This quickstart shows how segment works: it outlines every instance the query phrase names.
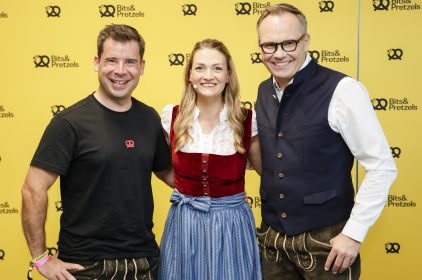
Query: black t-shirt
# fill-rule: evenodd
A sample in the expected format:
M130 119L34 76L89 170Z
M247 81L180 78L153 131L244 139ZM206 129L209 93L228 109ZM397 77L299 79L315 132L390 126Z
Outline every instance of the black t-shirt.
M108 109L98 102L92 94L62 112L52 119L45 131L31 164L38 167L60 174L60 186L63 212L60 219L59 257L64 260L85 260L131 258L159 255L159 250L152 232L153 201L151 185L151 172L163 170L169 167L171 163L169 149L162 131L160 119L156 111L133 98L131 109L125 112L116 112Z

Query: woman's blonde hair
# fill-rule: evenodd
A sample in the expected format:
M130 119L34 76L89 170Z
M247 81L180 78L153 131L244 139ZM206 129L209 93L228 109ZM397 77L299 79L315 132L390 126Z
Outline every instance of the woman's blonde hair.
M192 138L189 134L189 128L192 127L194 119L194 113L196 102L196 94L190 82L190 73L192 68L194 56L197 51L204 48L215 49L224 55L226 59L229 78L222 95L225 104L226 104L228 111L228 122L233 131L234 141L234 146L237 152L241 153L245 152L242 141L244 133L244 128L243 123L246 117L246 111L241 105L239 93L239 85L233 61L229 52L225 45L220 41L213 39L206 39L196 43L190 55L190 59L185 68L184 79L185 84L179 108L179 112L174 122L174 136L175 150L177 151Z

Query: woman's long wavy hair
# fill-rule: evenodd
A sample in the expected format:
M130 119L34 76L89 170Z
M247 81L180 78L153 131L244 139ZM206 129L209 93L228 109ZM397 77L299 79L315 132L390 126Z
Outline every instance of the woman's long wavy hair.
M188 63L185 68L184 79L185 84L179 108L179 112L174 123L174 136L175 150L177 151L192 138L189 134L189 128L192 127L194 120L194 113L196 102L196 94L190 81L190 74L192 67L195 54L199 49L209 48L210 49L215 49L224 55L226 59L229 78L222 95L225 104L226 104L228 111L228 122L233 131L234 141L234 146L237 152L242 153L246 152L242 142L244 131L243 123L246 117L246 111L241 105L239 93L239 85L233 61L229 52L225 45L220 41L213 39L206 39L196 43L193 49Z

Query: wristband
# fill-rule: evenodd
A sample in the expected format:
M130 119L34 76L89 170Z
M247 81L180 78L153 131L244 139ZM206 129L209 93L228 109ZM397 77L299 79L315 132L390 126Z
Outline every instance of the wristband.
M48 255L46 256L45 257L34 264L34 267L38 269L40 268L48 261L49 257Z
M48 250L46 250L43 254L37 257L32 260L31 259L31 263L34 267L36 263L42 260L47 257L48 257Z

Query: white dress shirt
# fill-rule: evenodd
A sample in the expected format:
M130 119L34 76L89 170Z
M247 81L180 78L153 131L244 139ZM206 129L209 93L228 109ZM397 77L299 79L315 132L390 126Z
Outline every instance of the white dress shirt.
M342 233L355 240L361 242L364 240L369 229L375 222L378 218L385 205L390 187L397 175L397 170L388 144L371 103L367 90L361 83L349 77L344 77L338 84L333 94L332 99L329 105L328 116L328 121L332 130L341 135L351 152L365 170L365 176L359 188L351 215L344 228ZM283 93L273 77L274 86L276 90L278 100L280 101ZM302 69L312 60L308 54L301 69Z
M217 125L210 134L203 133L199 120L200 110L195 106L193 126L189 129L189 133L193 140L188 142L181 147L180 151L191 153L204 153L220 155L231 155L236 153L236 150L234 146L234 142L233 131L229 125L227 117L228 113L226 104L220 113L220 118ZM161 113L161 118L162 126L169 136L172 117L173 104L168 104L163 109ZM252 122L251 137L255 136L258 132L257 129L256 116L254 111L252 111Z

